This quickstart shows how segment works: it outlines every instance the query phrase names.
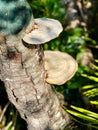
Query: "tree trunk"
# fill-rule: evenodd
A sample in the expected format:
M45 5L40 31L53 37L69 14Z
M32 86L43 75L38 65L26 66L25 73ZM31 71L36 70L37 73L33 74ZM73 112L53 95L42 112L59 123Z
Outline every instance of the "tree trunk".
M59 130L64 129L64 127L68 125L70 121L69 115L62 109L61 105L56 93L55 93L50 85L45 82L45 77L46 75L44 67L44 57L43 50L41 46L42 45L35 45L29 46L25 43L22 42L22 38L26 32L27 33L30 30L32 26L32 22L31 21L26 29L25 29L17 35L15 36L10 36L6 37L6 42L5 44L5 40L1 40L0 43L0 69L1 73L0 77L1 79L5 84L6 89L9 99L15 106L19 112L22 118L26 121L28 126L28 130ZM3 39L2 35L0 39Z

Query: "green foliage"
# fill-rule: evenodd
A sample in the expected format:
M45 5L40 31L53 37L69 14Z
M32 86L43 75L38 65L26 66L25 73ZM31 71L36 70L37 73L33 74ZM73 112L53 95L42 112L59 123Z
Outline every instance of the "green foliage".
M93 112L79 107L73 106L71 106L70 109L66 109L67 112L74 116L73 119L74 120L82 125L84 125L88 127L87 129L91 128L90 129L92 128L97 129L98 129L98 114Z
M65 15L64 8L61 7L58 0L51 0L53 1L47 0L32 0L30 3L31 8L32 8L35 19L37 17L45 17L56 18L61 19L61 17L63 17Z
M83 102L86 102L86 108L89 103L89 109L89 110L82 108L82 104L81 107L78 107L72 105L67 109L65 110L73 116L73 120L74 120L80 124L84 124L82 125L87 126L87 130L91 129L95 128L93 129L98 129L98 114L96 112L92 112L91 109L90 108L92 108L92 110L95 109L96 109L97 112L98 108L98 74L97 76L98 72L98 68L97 63L98 65L98 60L96 60L97 64L96 63L91 66L93 66L93 70L89 71L90 72L86 74L82 74L82 78L83 77L89 81L87 85L84 85L80 87L80 90L82 95L82 99L86 100ZM77 105L79 106L79 104L75 104ZM92 84L89 84L90 83Z
M89 98L91 104L93 105L97 105L98 107L98 99L97 101L98 95L98 66L94 64L92 65L94 69L94 71L93 75L85 74L81 75L86 78L87 78L92 81L93 81L93 83L89 85L82 86L81 91L82 89L83 95L84 95ZM96 60L96 61L98 65L98 60Z

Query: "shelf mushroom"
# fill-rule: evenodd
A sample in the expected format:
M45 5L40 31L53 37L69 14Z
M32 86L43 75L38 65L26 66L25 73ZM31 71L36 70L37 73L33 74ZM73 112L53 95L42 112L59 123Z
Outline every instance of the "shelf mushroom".
M63 52L57 51L44 51L45 56L44 59L45 63L46 75L46 80L45 78L46 82L48 82L50 84L61 85L65 83L67 81L72 78L77 70L77 63L74 59L73 57L68 54Z
M51 84L61 85L65 83L67 81L72 78L77 70L77 63L69 54L57 51L45 51L45 57L44 61L45 61L46 76L46 82L50 83ZM61 33L63 29L61 23L57 20L52 19L48 18L36 18L38 19L34 19L34 25L31 31L23 37L24 44L28 46L28 47L31 46L40 45L50 41L51 40L57 37Z
M34 19L35 23L34 26L30 32L23 37L23 41L27 44L32 45L36 45L43 44L57 37L59 37L57 36L61 33L63 29L61 24L58 20L47 18L36 18L38 19Z

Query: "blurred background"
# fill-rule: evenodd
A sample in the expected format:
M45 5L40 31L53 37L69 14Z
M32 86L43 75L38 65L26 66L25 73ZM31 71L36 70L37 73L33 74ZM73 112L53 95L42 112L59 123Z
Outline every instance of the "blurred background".
M64 108L70 115L73 121L72 125L67 128L67 130L98 130L98 35L98 0L28 0L29 3L31 7L34 18L45 17L56 19L60 21L62 23L63 27L63 31L58 38L57 38L53 40L48 44L47 43L43 45L44 50L58 50L64 52L66 52L72 56L77 60L78 64L78 70L74 77L69 81L67 81L64 85L60 86L54 86L54 89L59 92L63 94L64 94L65 100L65 104ZM5 90L3 82L0 82L0 130L27 130L26 128L26 124L20 117L17 111L12 104L9 103Z

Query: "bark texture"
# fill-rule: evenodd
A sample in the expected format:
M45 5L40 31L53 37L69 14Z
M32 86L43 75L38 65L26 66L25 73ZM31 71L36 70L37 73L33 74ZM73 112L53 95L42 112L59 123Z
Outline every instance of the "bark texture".
M29 32L34 23L33 23L31 18L29 25L18 34L14 36L7 36L5 39L2 35L0 38L1 38L0 43L0 71L1 73L0 78L5 84L6 89L9 99L15 106L19 112L22 118L26 121L28 126L28 130L60 130L64 129L64 127L68 125L70 121L69 115L62 109L61 105L56 93L52 90L51 86L45 82L45 78L46 74L44 67L44 56L43 51L40 45L28 45L27 43L23 43L22 38L24 34Z

